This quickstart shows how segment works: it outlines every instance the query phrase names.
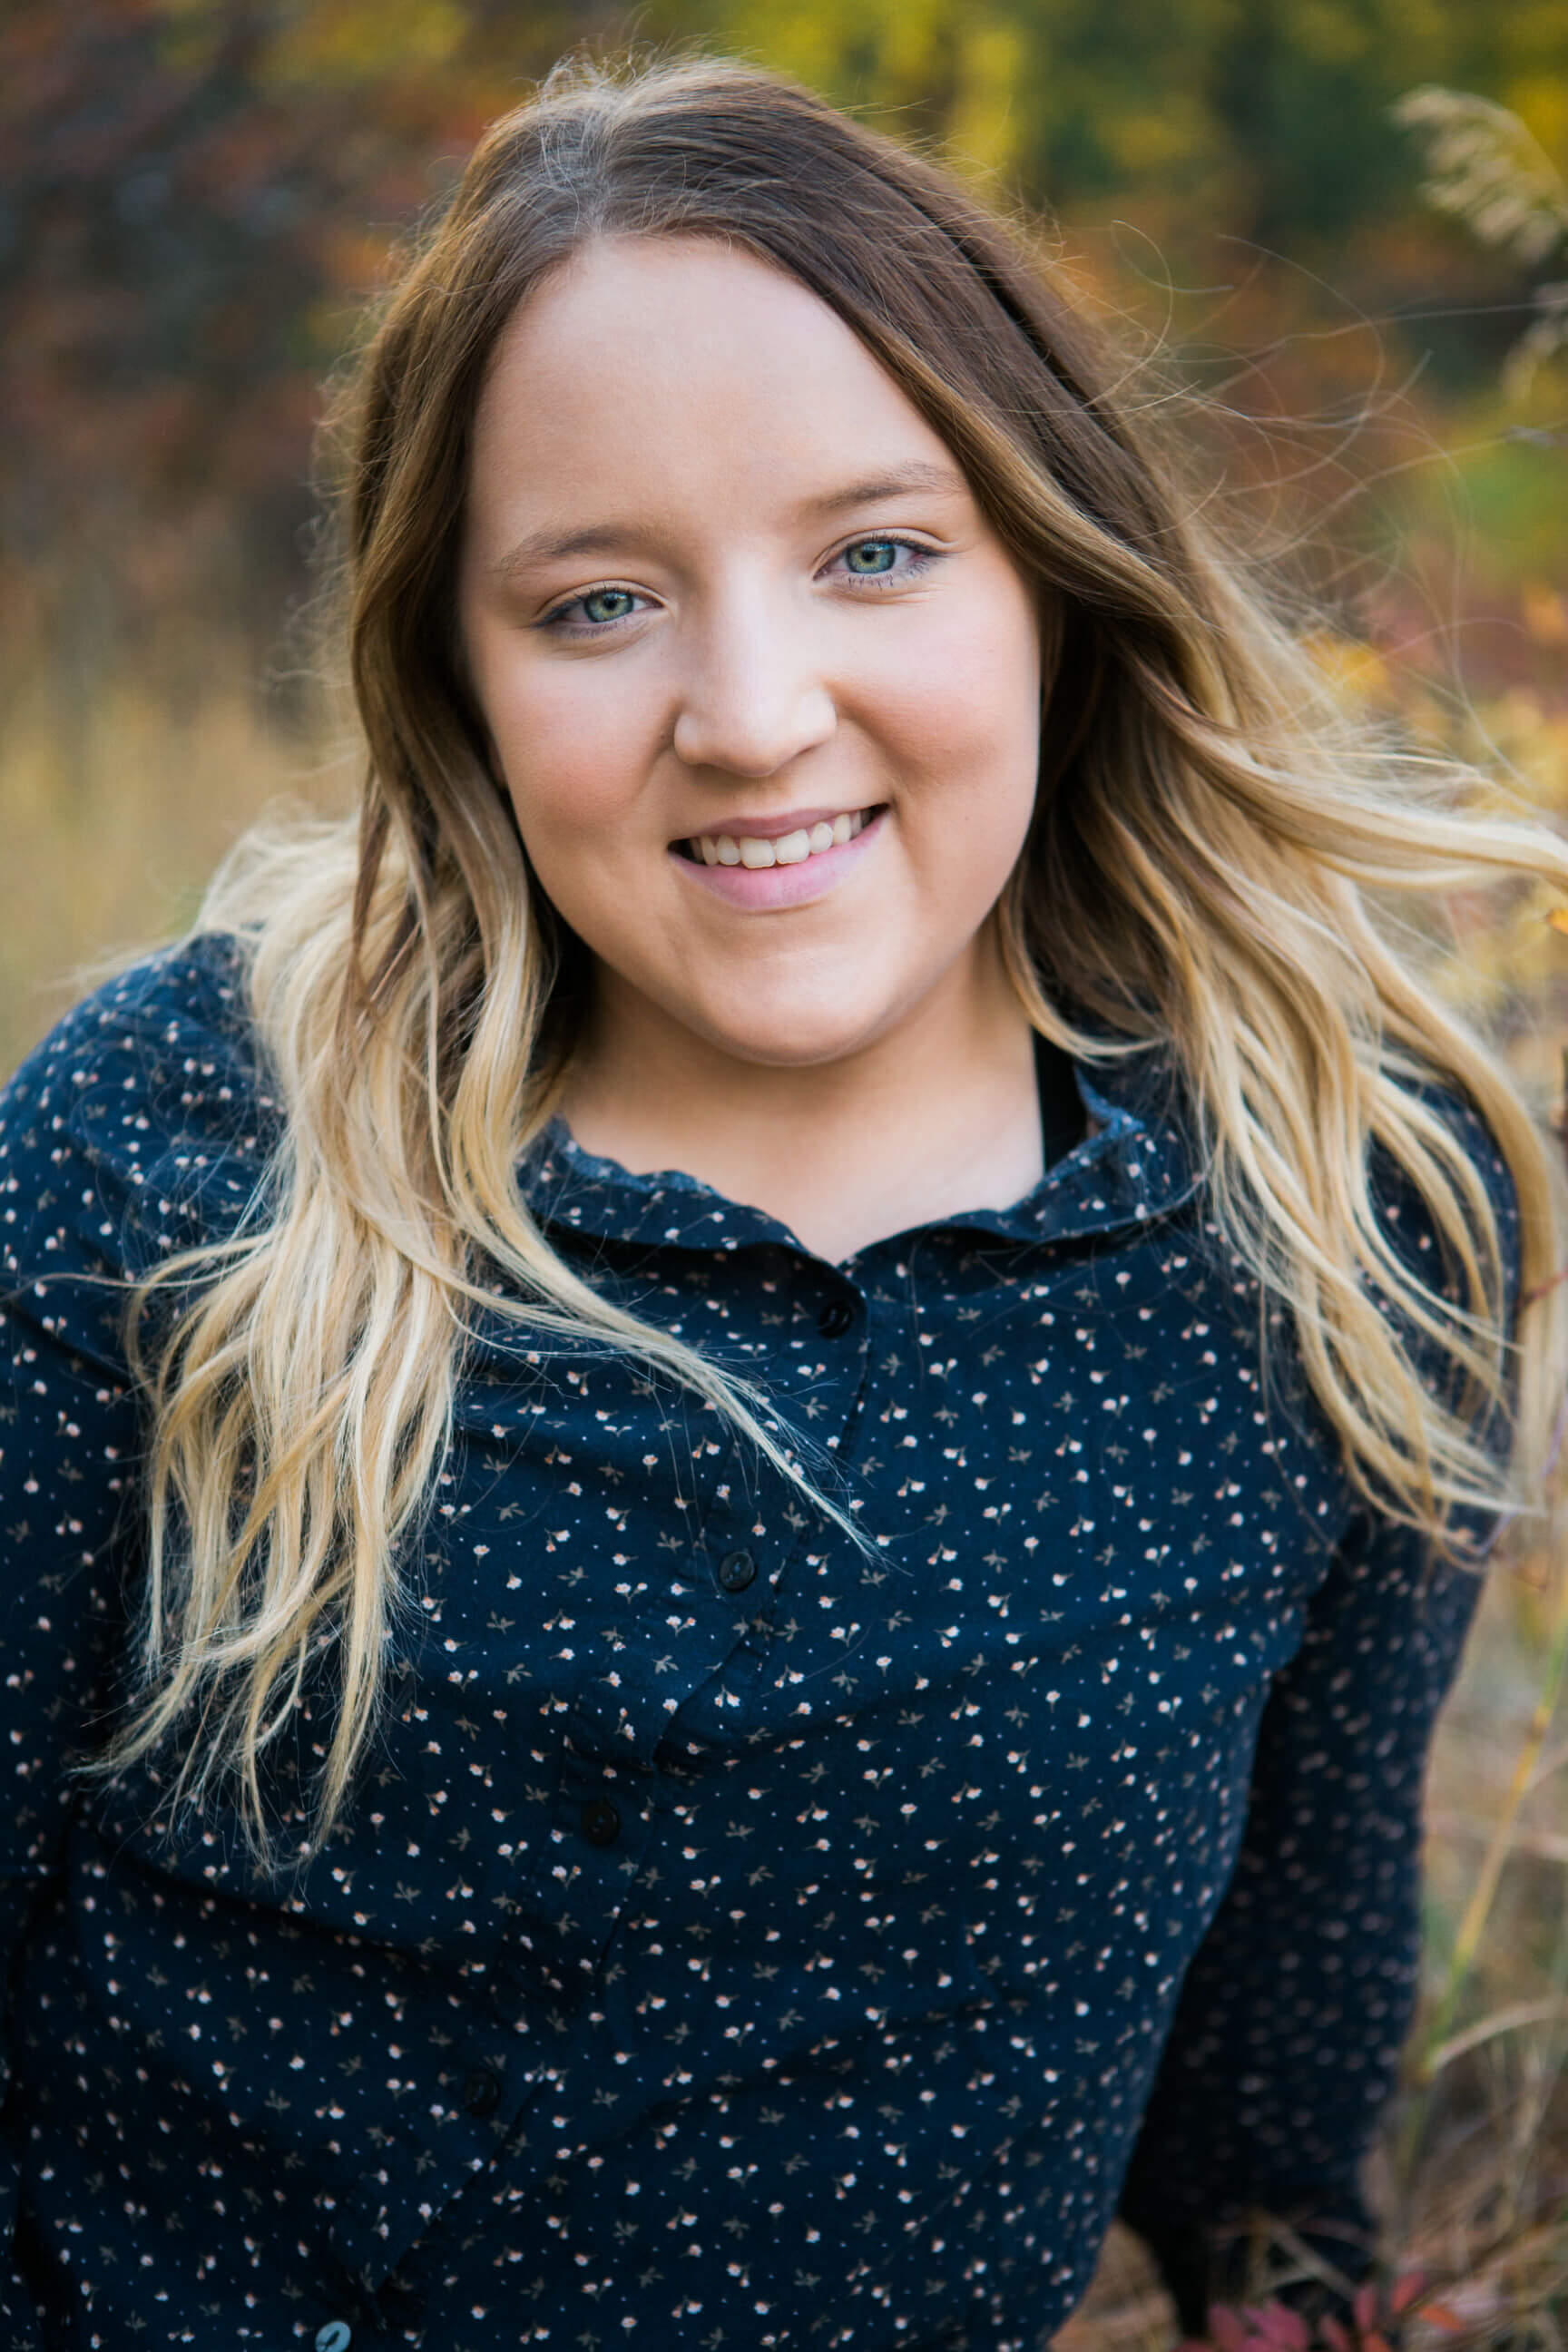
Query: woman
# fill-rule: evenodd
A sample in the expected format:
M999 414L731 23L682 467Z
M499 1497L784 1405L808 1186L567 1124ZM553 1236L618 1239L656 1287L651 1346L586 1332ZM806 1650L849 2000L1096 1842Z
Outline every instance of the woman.
M1533 1118L1482 1041L1440 1005L1363 894L1568 865L1545 827L1458 813L1451 777L1351 730L1143 432L1070 292L943 174L767 75L705 63L615 77L566 71L485 137L444 220L393 293L339 411L348 642L369 759L362 823L252 845L216 887L195 934L89 997L24 1066L5 1097L8 1806L15 2340L36 2343L1032 2346L1073 2308L1118 2207L1152 2244L1193 2327L1256 2211L1288 2220L1339 2280L1366 2270L1373 2226L1358 2177L1412 2012L1421 1763L1479 1590L1474 1566L1506 1517L1538 1518L1564 1348L1563 1183Z

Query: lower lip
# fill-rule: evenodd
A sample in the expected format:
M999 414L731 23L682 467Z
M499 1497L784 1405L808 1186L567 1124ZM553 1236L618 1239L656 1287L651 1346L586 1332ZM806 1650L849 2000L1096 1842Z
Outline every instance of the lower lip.
M691 859L672 847L668 854L688 878L729 904L752 910L768 910L806 904L834 889L849 875L881 828L888 812L884 805L870 817L859 834L847 842L814 855L800 863L760 868L708 864Z

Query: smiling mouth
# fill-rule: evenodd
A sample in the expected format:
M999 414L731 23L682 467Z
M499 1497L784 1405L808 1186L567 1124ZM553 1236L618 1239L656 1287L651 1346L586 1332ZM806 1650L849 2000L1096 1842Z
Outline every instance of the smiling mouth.
M674 845L678 853L693 862L758 869L802 863L856 838L884 804L874 804L774 837L714 833L690 837Z

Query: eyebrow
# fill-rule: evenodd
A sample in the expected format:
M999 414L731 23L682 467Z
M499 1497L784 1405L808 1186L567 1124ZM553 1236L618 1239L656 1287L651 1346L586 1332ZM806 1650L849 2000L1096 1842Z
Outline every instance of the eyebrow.
M644 524L606 520L574 530L555 531L546 529L521 537L492 567L493 576L506 581L531 564L585 555L609 554L648 535ZM804 503L799 510L805 518L825 517L889 499L918 492L951 494L965 487L958 469L924 461L913 461L887 472L858 479Z
M964 488L963 477L955 467L921 461L914 461L884 474L863 478L806 503L804 512L827 514L915 491L951 493Z

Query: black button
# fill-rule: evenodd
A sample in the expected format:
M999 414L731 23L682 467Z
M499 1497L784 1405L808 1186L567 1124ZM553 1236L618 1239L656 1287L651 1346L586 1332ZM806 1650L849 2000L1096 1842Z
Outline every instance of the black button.
M745 1590L753 1580L757 1572L756 1562L750 1553L742 1549L732 1552L722 1559L717 1570L717 1581L726 1592L739 1592Z
M842 1299L834 1299L820 1310L817 1319L818 1331L826 1338L837 1338L842 1336L851 1328L855 1319L854 1308L848 1302Z
M481 2118L493 2113L500 2101L502 2083L495 2071L488 2067L478 2067L469 2074L464 2085L463 2103L468 2114Z
M618 1838L621 1828L621 1819L618 1810L610 1800L602 1797L585 1802L581 1809L580 1824L583 1835L595 1846L607 1847Z

